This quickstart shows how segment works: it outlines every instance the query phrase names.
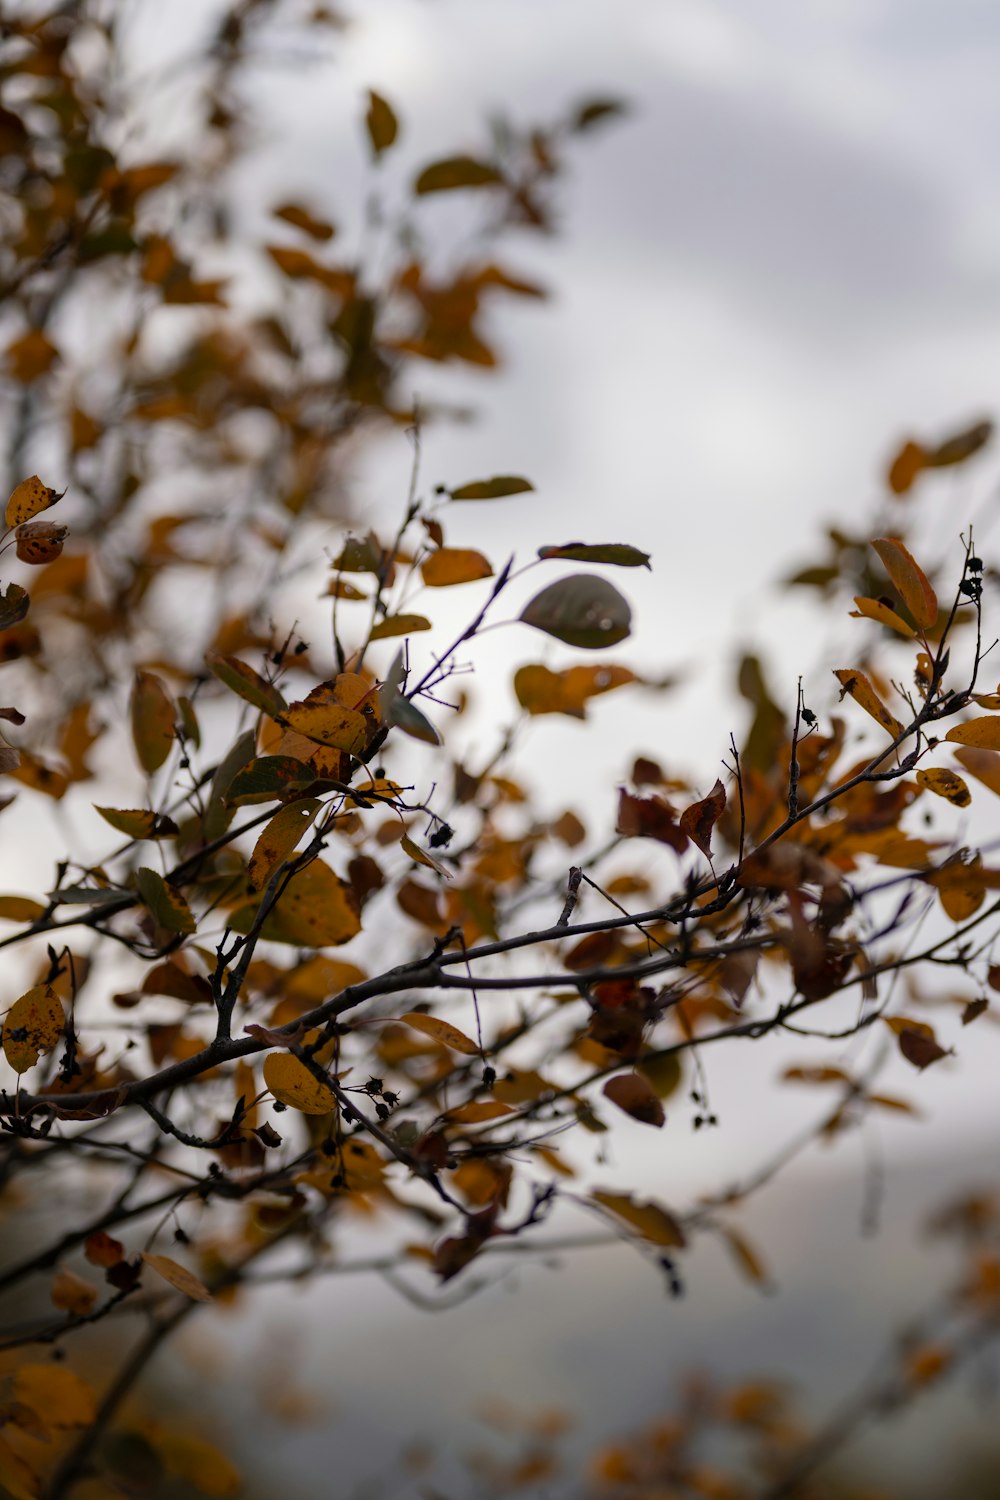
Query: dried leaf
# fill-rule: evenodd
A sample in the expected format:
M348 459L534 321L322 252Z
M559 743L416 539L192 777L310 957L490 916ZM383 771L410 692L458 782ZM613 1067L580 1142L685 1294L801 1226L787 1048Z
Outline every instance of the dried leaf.
M707 858L711 859L711 839L714 828L725 809L726 803L726 794L720 780L717 779L710 793L703 799L689 806L682 814L680 820L680 828L696 845Z
M27 564L37 566L48 564L61 555L69 527L46 521L24 523L15 530L16 554L19 560Z
M684 853L688 844L688 836L678 824L672 806L657 795L647 798L638 797L621 787L619 796L616 831L627 837L647 837L667 844L679 853Z

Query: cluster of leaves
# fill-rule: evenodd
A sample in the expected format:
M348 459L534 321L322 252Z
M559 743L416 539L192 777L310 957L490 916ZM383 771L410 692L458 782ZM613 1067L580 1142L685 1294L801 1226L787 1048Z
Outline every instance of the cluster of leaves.
M303 203L278 204L274 218L295 240L261 248L278 284L274 311L249 321L206 266L228 266L224 171L241 145L241 68L288 9L276 0L244 0L227 8L204 62L191 154L132 159L113 14L97 3L35 11L9 23L0 120L0 317L7 322L8 539L33 583L4 582L0 652L11 682L0 768L14 800L79 807L82 827L43 890L0 895L1 943L25 975L2 1002L0 1209L15 1223L22 1192L54 1204L69 1171L94 1164L94 1202L0 1272L0 1289L28 1299L0 1346L11 1389L0 1411L0 1481L14 1497L127 1493L177 1475L210 1495L236 1492L236 1471L211 1447L151 1422L118 1426L124 1401L162 1343L200 1308L275 1276L338 1274L352 1223L373 1224L387 1243L374 1265L419 1301L475 1291L495 1257L548 1246L539 1229L558 1207L630 1245L679 1293L684 1253L703 1234L720 1235L751 1282L768 1279L734 1212L741 1197L773 1174L686 1207L588 1178L562 1136L666 1125L665 1103L687 1086L697 1130L714 1124L704 1055L717 1044L800 1030L837 1039L883 1024L915 1071L936 1064L988 1007L1000 877L981 852L913 832L911 808L923 796L960 809L973 799L966 776L1000 794L1000 694L981 689L983 566L968 536L962 564L925 572L908 549L902 510L869 551L845 542L822 586L832 591L860 569L856 664L835 669L843 698L783 712L753 657L742 663L738 687L755 709L747 736L699 786L645 754L632 754L613 829L540 814L510 760L523 727L541 714L583 719L593 698L643 684L623 663L530 661L512 673L512 722L495 757L471 767L447 748L461 704L446 697L485 632L503 623L551 651L599 652L629 639L632 611L612 578L651 559L621 540L553 543L520 563L447 542L455 513L532 490L518 474L426 487L419 468L421 417L405 392L412 361L494 363L480 312L494 294L538 291L478 251L446 274L430 270L411 219L425 199L456 190L485 200L490 244L511 229L545 229L566 138L612 112L598 100L548 130L500 132L490 155L456 155L419 170L400 213L374 216L386 243L364 256L332 257L333 220ZM349 529L340 515L345 441L377 423L407 426L415 446L412 486L393 534ZM815 1134L829 1138L877 1111L913 1108L866 1076L808 1062L788 1079L836 1092ZM72 1354L80 1331L144 1314L143 1330L104 1389ZM965 986L960 1019L939 1036L907 975L946 964ZM328 608L329 646L310 645L282 615L281 582L311 577ZM475 590L466 625L441 641L422 601L441 589ZM370 94L363 121L375 174L401 130L391 104ZM969 435L921 450L907 486L895 464L889 492L908 497L920 471L972 456ZM80 311L100 299L117 305L100 339L80 343ZM66 499L28 472L34 467L65 484ZM36 518L60 500L69 526Z

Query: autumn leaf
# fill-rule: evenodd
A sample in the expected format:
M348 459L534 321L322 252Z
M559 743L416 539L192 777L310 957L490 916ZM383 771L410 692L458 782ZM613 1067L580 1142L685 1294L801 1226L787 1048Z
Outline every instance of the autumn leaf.
M867 676L858 669L836 669L834 674L842 684L843 691L849 695L895 739L903 733L903 725L895 718L881 701Z
M284 697L275 685L268 682L239 658L210 651L205 656L206 664L216 677L240 697L273 718L277 718L286 706Z
M357 899L350 883L343 880L323 861L315 860L291 877L260 929L264 938L303 947L318 948L337 945L348 941L361 930ZM238 909L230 918L230 924L236 932L248 932L256 917L258 903L252 903Z
M1000 750L1000 715L985 715L956 725L947 731L945 737L948 741L972 747L976 749L995 751Z
M386 616L373 627L370 633L370 640L375 641L426 631L432 628L431 621L423 616L411 613Z
M130 709L133 742L140 765L149 775L163 766L175 743L176 705L158 675L140 668L136 673L131 696Z
M249 862L248 879L252 890L262 890L281 863L288 858L303 835L315 820L322 804L316 798L307 798L286 805L273 816L258 838Z
M886 603L880 599L873 599L855 596L854 601L857 606L856 610L850 612L852 618L869 618L887 626L908 638L913 638L915 633L909 625Z
M916 779L919 785L959 807L969 806L972 797L965 781L953 771L942 768L938 769L919 770L916 774Z
M86 1316L93 1309L98 1297L98 1288L84 1278L63 1266L53 1279L49 1295L54 1306L72 1316Z
M479 1056L481 1050L478 1044L452 1024L433 1016L418 1012L408 1012L397 1018L404 1024L452 1050L468 1056Z
M187 1268L166 1255L143 1252L142 1261L176 1290L182 1293L193 1301L208 1302L212 1301L212 1294L202 1281Z
M627 837L646 837L670 845L677 853L683 853L688 846L688 836L678 823L673 810L669 803L659 796L644 798L636 796L621 787L619 791L618 812L615 831Z
M397 138L399 126L395 113L386 99L373 91L369 91L369 102L366 118L366 126L373 153L376 159L394 143Z
M503 180L500 172L492 164L464 155L442 159L429 165L422 170L415 181L414 190L418 196L444 191L491 186Z
M638 1233L642 1238L653 1244L667 1248L683 1248L686 1244L686 1237L680 1224L669 1211L654 1201L639 1201L631 1195L604 1191L595 1191L592 1195L593 1200Z
M318 1080L301 1060L287 1051L269 1053L264 1060L263 1075L265 1085L279 1102L300 1112L310 1115L326 1115L337 1107L336 1095L330 1086Z
M615 1076L607 1080L602 1089L603 1094L622 1111L638 1121L658 1128L663 1126L666 1117L659 1097L646 1079L639 1073L628 1073Z
M189 934L196 931L195 919L183 895L157 872L147 867L140 867L135 874L136 888L143 904L149 911L159 925L169 931L181 934Z
M65 1028L65 1017L62 1004L52 986L43 984L28 990L10 1007L4 1019L2 1045L7 1062L16 1073L22 1074L35 1065L41 1055L48 1053L59 1043Z
M485 480L469 482L450 491L450 500L467 501L491 500L534 491L534 485L528 480L520 476L508 475L497 475Z
M921 629L928 629L936 623L938 615L938 602L934 591L925 575L902 541L896 538L878 538L871 543L916 623Z
M682 814L679 821L681 830L690 838L707 858L711 859L711 842L713 831L726 806L726 794L721 782L717 779L710 793L703 799L689 806Z
M5 512L5 521L8 528L18 527L42 511L54 506L65 494L45 485L36 474L16 485L9 498Z
M627 668L606 664L595 667L575 667L556 672L541 664L523 666L515 673L513 685L519 703L532 715L559 713L580 719L586 718L586 707L590 699L637 681L635 674Z
M16 528L15 535L15 552L19 560L33 566L46 565L61 555L69 527L46 521L26 522Z
M480 552L470 549L455 549L442 547L432 553L421 563L420 570L423 581L428 587L447 587L492 576L493 570L487 558Z
M22 1363L15 1371L13 1383L14 1397L36 1413L47 1427L55 1429L84 1427L95 1419L97 1408L95 1396L91 1385L65 1363Z

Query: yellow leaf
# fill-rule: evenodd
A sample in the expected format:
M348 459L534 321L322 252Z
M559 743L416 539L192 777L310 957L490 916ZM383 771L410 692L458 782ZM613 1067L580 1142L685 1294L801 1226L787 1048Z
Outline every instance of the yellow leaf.
M1000 796L1000 755L993 751L971 747L955 750L955 756L967 772L972 775L996 795Z
M858 669L839 669L834 673L847 693L894 738L903 733L903 726L889 711L879 698L867 676Z
M324 861L316 860L292 877L263 924L262 935L265 939L311 948L334 946L348 941L361 930L357 899L352 887L338 877ZM234 931L248 932L256 915L257 903L251 903L235 912L229 920Z
M177 1290L194 1301L207 1302L212 1301L212 1294L200 1279L187 1268L171 1258L164 1255L144 1252L141 1258L151 1269Z
M416 862L432 869L444 878L449 880L453 878L452 873L441 863L417 845L409 836L404 834L400 840L400 846L409 857Z
M317 799L305 798L282 807L269 821L258 838L249 862L248 871L249 883L254 890L262 890L267 884L275 870L288 858L305 832L312 824L321 806Z
M857 618L864 617L875 620L895 630L908 638L913 638L915 633L909 625L892 609L881 600L855 596L854 601L857 606L856 610L850 612L851 617Z
M440 548L429 556L421 565L420 572L426 586L433 587L446 587L493 576L492 566L483 554L473 549Z
M16 1454L4 1438L0 1434L0 1484L8 1491L13 1500L37 1500L39 1493L39 1484L33 1472L20 1456Z
M207 1496L222 1497L237 1495L242 1487L241 1474L222 1453L205 1441L166 1430L158 1430L153 1437L153 1442L164 1464L169 1471Z
M0 896L0 918L10 921L25 922L32 922L43 915L45 908L41 903L30 898L15 896Z
M19 526L35 515L57 503L65 493L45 486L36 474L16 485L8 500L5 513L6 526L10 528Z
M683 1248L686 1243L686 1238L682 1227L670 1212L653 1201L641 1202L634 1200L630 1195L599 1191L592 1193L593 1200L618 1217L651 1243L671 1248Z
M50 1296L54 1306L75 1316L84 1316L91 1311L98 1297L98 1290L95 1285L68 1269L62 1267L53 1279Z
M374 626L370 635L370 640L375 641L432 629L431 623L426 617L415 614L406 613L387 617Z
M293 731L315 742L356 755L364 750L368 736L368 721L363 714L334 702L320 702L306 700L290 705L280 716L279 721Z
M942 769L919 770L916 774L916 779L919 785L959 807L969 806L972 797L965 781L952 770Z
M454 1123L479 1123L506 1116L515 1112L511 1107L496 1100L484 1100L471 1102L448 1112L446 1119Z
M130 704L132 738L140 764L147 774L152 774L164 763L171 751L175 740L176 707L172 698L159 677L154 673L141 669L136 672Z
M953 726L944 736L948 741L986 750L1000 750L1000 715L987 715L969 720L964 723Z
M871 545L879 556L887 572L918 626L925 629L935 625L938 615L938 602L934 591L925 575L902 541L896 538L880 538L872 541Z
M272 1052L266 1057L263 1064L263 1077L266 1086L278 1101L300 1112L312 1115L326 1115L336 1108L337 1100L332 1089L315 1078L302 1061L289 1052Z
M755 1250L742 1233L729 1226L717 1225L737 1265L750 1282L766 1287L770 1280L767 1271Z
M95 809L113 828L134 840L144 840L152 838L157 819L154 811L142 809L132 809L120 810L95 805Z
M96 1403L91 1386L64 1363L22 1364L14 1375L14 1396L39 1416L47 1426L56 1428L84 1426L93 1421L96 1414Z
M52 1050L58 1043L64 1032L65 1018L62 1005L52 986L41 985L30 989L15 1002L7 1013L3 1029L3 1050L9 1064L19 1074L24 1073L38 1061L39 1056Z
M561 713L583 720L589 699L636 681L635 674L626 668L609 664L595 667L578 666L555 673L541 664L520 667L514 677L514 690L520 704L531 714Z
M470 1056L479 1056L481 1050L477 1043L452 1024L433 1016L417 1012L409 1012L397 1018L402 1022L454 1051Z

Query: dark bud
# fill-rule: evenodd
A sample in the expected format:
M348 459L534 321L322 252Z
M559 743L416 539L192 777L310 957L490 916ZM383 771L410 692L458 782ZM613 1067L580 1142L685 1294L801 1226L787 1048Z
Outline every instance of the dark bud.
M490 1066L486 1066L483 1071L483 1083L485 1087L492 1088L495 1084L497 1075L495 1069Z
M968 559L967 566L969 572L982 573L984 569L984 564L981 558L977 556L972 556Z
M454 830L446 823L442 823L435 830L429 839L429 847L434 848L444 847L449 844L454 836Z
M389 1117L390 1111L389 1107L384 1102L378 1102L376 1105L376 1113L380 1120L385 1120Z

